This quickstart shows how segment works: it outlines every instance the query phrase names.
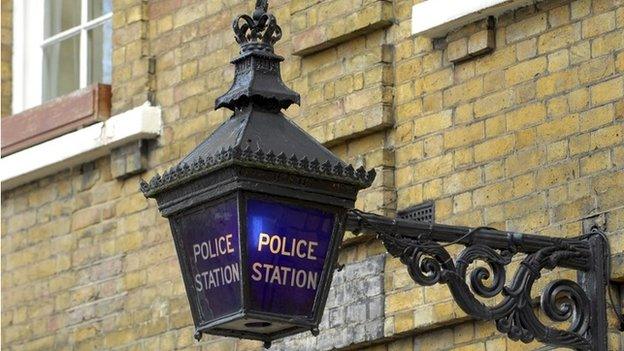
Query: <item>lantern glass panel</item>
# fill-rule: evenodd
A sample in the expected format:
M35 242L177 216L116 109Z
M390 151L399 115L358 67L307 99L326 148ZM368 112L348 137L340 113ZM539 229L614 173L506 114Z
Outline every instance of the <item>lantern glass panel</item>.
M199 320L202 324L239 311L241 307L241 289L240 256L237 201L233 198L223 202L208 206L204 206L182 217L178 224L179 241L181 245L189 277L191 281L186 283L190 301L196 305Z
M336 220L336 213L307 206L264 199L250 198L246 201L248 263L249 267L250 305L251 310L294 316L311 317L316 297L322 281L328 250L330 246Z

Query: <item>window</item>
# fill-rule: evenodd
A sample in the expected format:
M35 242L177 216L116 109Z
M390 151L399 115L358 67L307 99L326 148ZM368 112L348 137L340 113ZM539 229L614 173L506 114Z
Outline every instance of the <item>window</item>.
M46 101L69 93L94 83L110 84L112 72L112 0L14 0L14 88L14 99L13 112L16 113Z

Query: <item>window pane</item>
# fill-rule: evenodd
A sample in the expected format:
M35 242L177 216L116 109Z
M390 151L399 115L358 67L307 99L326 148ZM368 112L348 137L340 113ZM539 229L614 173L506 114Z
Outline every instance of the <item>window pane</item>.
M102 26L99 26L89 31L89 60L88 64L89 68L89 83L101 83L110 84L112 75L112 27L110 21L106 21Z
M91 20L106 14L112 12L112 0L91 0L89 6L89 20Z
M67 94L79 88L79 36L77 35L45 47L43 51L43 100L46 101L53 98Z
M81 17L81 0L45 0L44 29L44 36L47 38L68 29L79 25Z

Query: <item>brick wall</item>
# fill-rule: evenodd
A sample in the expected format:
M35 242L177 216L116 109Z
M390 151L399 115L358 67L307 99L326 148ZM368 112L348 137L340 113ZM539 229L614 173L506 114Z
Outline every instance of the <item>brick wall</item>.
M547 1L498 17L495 33L495 50L490 54L452 65L448 59L450 46L445 50L435 50L429 41L409 38L396 41L396 115L395 140L397 208L401 209L420 201L435 200L436 220L445 223L468 225L486 225L509 230L573 237L582 233L582 217L605 213L612 242L617 246L621 244L624 227L621 195L624 188L623 158L624 116L623 106L624 12L621 1ZM390 333L438 327L463 315L444 288L413 288L402 266L387 264L386 311L394 320ZM472 331L461 339L468 349L481 350L489 344L473 333L487 332L488 328ZM449 35L450 43L469 36L480 29L469 26ZM410 303L389 307L395 301L404 301L407 296ZM612 345L618 345L619 335L613 334ZM508 348L523 347L507 342Z
M426 200L435 201L437 222L566 236L580 235L582 218L603 214L616 257L613 275L624 280L624 171L624 4L619 0L550 0L500 16L496 21L494 50L451 63L453 42L470 38L484 29L483 23L474 23L449 34L447 46L410 35L411 0L379 1L275 1L270 5L285 33L276 50L286 58L281 70L287 84L302 94L302 107L292 106L286 113L349 162L378 170L377 181L358 198L358 208L388 215ZM2 347L8 350L179 349L230 350L261 350L260 343L211 336L195 344L191 318L167 222L159 216L155 203L146 201L138 190L139 175L120 181L112 176L108 157L2 193ZM148 177L173 165L230 115L226 110L213 111L214 99L227 90L234 74L229 62L238 52L230 28L233 16L251 11L254 1L156 0L119 0L114 2L113 108L117 113L150 99L162 107L165 126L161 139L148 145ZM470 321L455 304L445 286L416 287L400 262L387 256L383 276L383 336L353 338L356 348L379 351L412 350L530 350L542 345L512 342L496 331L493 323ZM352 240L349 234L339 261L345 264L372 261L385 250L378 241ZM321 14L341 13L345 7L353 9L348 28L340 24L342 17ZM315 345L330 345L331 332L322 330ZM620 333L609 334L612 350L623 342ZM571 272L557 271L557 276L570 276Z
M148 39L149 22L147 16L148 1L143 0L113 0L113 50L112 59L113 63L112 86L112 114L116 114L138 106L152 99L151 93L153 89L153 76L150 72L149 51L150 43Z
M1 71L1 87L0 96L1 100L0 113L1 117L3 117L11 115L12 107L12 53L13 33L12 29L13 17L13 1L9 0L2 0L0 9L2 22L1 25L1 61L0 65Z

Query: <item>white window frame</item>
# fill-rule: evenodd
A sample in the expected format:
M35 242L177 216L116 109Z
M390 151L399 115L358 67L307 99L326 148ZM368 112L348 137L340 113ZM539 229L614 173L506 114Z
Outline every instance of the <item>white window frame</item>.
M88 20L90 0L81 0L81 20L79 25L44 39L44 0L13 0L13 18L14 22L13 35L13 104L12 109L14 114L38 105L42 103L43 89L43 51L45 47L58 42L80 32L79 81L79 89L87 86L89 73L88 58L88 31L100 25L112 18L112 11L92 20Z

